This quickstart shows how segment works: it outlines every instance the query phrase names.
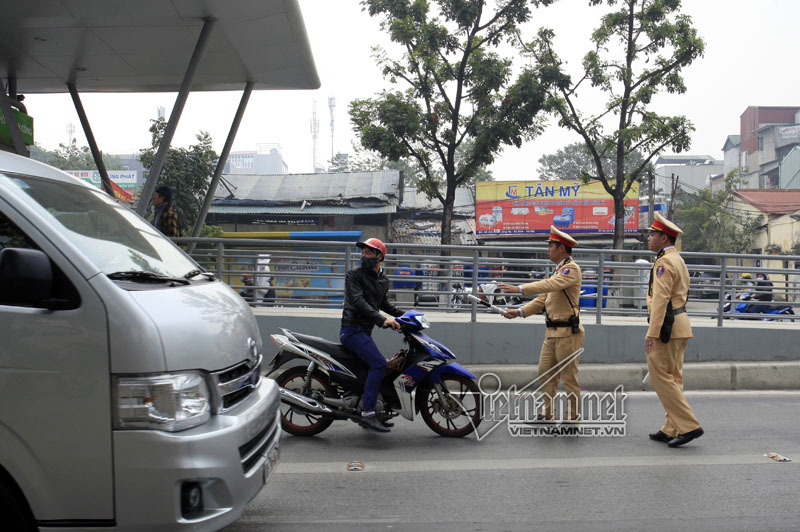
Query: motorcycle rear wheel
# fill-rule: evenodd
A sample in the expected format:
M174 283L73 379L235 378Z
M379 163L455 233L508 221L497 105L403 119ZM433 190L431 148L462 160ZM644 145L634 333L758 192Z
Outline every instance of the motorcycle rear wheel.
M281 403L280 408L282 427L286 432L296 436L313 436L320 433L329 427L335 421L330 418L325 418L317 414L312 414L295 407ZM302 393L306 375L306 367L298 366L288 369L281 374L275 379L279 386L298 393ZM325 396L333 396L335 393L326 375L316 370L311 373L311 390L319 390L324 392Z
M435 389L419 390L416 397L417 406L426 425L437 434L447 437L463 437L473 432L481 422L482 411L481 406L481 395L478 385L471 379L457 375L445 374L441 379L445 394L446 405L441 405Z

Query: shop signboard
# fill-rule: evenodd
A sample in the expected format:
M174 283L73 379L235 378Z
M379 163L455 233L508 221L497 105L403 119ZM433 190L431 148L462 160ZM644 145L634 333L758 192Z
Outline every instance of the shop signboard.
M476 231L477 235L547 233L552 225L568 233L582 234L603 233L613 233L616 218L613 199L600 182L560 181L497 181L476 183ZM624 200L625 208L625 233L638 233L638 217L639 193L638 184L634 183Z
M21 134L22 140L25 145L34 145L34 138L33 117L18 111L15 109L11 109L15 117ZM0 111L0 144L10 146L14 146L9 128L6 122L4 114Z

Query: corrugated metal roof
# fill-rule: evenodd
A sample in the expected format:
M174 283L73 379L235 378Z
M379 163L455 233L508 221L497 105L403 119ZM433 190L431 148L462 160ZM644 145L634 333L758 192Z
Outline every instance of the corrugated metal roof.
M406 187L404 191L402 203L399 210L425 211L442 213L443 209L441 202L437 199L428 199L425 193L421 192L415 187ZM454 205L454 213L466 216L472 216L475 212L475 206L473 196L471 190L466 187L457 187Z
M324 200L344 202L373 197L381 202L397 203L398 197L399 170L388 171L309 174L268 175L249 175L227 174L223 176L233 191L234 199L241 200L284 202L320 201ZM216 197L228 197L228 191L221 184L216 191Z
M294 215L361 215L393 213L397 210L395 205L387 205L379 207L357 207L330 205L315 205L307 206L302 209L298 206L248 205L243 206L229 205L212 205L208 213L215 214L251 214Z
M441 220L396 220L392 222L393 242L432 245L441 245ZM451 227L451 245L478 245L475 235L474 220L453 220Z
M733 195L748 203L764 213L771 214L787 214L800 210L800 190L772 189L767 190L757 189L740 189L732 191Z

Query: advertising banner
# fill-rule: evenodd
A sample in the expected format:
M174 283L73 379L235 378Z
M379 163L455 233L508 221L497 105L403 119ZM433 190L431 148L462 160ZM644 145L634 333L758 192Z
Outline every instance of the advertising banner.
M493 181L495 182L476 182L476 231L478 235L544 233L549 232L551 224L568 233L582 234L601 233L613 233L616 218L613 199L605 190L601 182L561 181ZM638 233L638 184L634 183L625 199L625 233Z
M136 191L137 177L137 170L108 170L109 179L120 188L132 195ZM100 172L96 170L65 170L65 172L70 174L101 189L101 179Z
M30 145L34 144L33 131L33 117L18 111L15 109L11 109L16 119L24 145ZM0 111L0 144L14 146L8 124L6 122L4 114Z

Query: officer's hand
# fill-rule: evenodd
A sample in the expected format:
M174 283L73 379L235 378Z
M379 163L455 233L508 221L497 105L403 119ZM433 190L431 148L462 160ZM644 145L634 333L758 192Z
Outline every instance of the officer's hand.
M513 319L519 317L520 317L520 313L519 309L509 309L511 310L507 310L502 314L505 318L509 319Z
M519 286L509 284L505 283L498 283L497 288L501 291L505 293L520 293L521 291Z
M657 339L653 337L646 337L645 342L645 346L646 354L648 354L652 351L655 346Z
M398 322L392 318L386 318L382 326L385 328L390 328L394 330L400 330L401 326L399 322Z

